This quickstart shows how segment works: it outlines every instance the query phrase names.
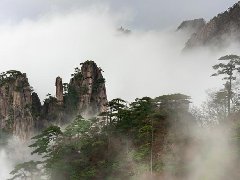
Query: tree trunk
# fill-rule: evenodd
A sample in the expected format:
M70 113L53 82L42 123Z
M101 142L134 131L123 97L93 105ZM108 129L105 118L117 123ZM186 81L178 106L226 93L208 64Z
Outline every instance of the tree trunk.
M229 85L228 90L228 116L231 112L230 113L231 109L230 111L231 106L231 98L232 94L231 96L232 82L232 77L230 77Z
M150 166L151 175L153 175L153 143L154 139L153 135L154 137L153 128L153 121L151 118L151 128L152 126L151 135L151 155L150 159L151 157L150 164L151 168Z

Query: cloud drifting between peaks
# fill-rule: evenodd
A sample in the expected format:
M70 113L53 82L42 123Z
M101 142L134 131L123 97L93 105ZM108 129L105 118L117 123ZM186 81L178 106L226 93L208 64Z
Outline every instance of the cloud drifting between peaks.
M220 82L210 76L212 72L211 66L216 62L215 60L222 54L199 51L187 56L182 55L181 51L187 38L183 33L177 33L171 30L153 31L143 31L133 30L132 34L126 36L115 30L131 18L129 15L123 14L112 13L106 8L92 8L85 10L77 10L70 13L60 14L56 13L47 15L36 21L28 20L23 21L17 25L9 24L0 25L0 71L5 71L11 69L17 69L27 73L31 84L43 100L48 92L54 95L55 91L54 89L55 77L62 76L65 82L69 82L70 75L75 67L85 60L93 60L105 70L104 75L107 82L107 88L109 99L120 97L128 100L132 100L137 97L148 96L154 97L158 95L178 92L185 93L192 96L195 101L200 101L204 95L205 89L217 86Z

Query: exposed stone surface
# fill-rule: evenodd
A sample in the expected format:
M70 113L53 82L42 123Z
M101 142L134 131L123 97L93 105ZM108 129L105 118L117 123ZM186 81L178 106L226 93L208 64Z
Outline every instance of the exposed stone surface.
M81 64L82 65L81 69L76 68L71 80L69 84L65 84L65 88L67 87L63 94L63 87L62 78L58 77L56 79L56 97L49 95L45 100L43 106L41 105L41 101L36 93L32 91L27 79L26 75L18 71L9 71L0 75L0 129L3 129L23 139L31 137L33 133L41 130L52 124L62 125L69 121L76 115L81 115L85 117L92 117L106 111L107 105L107 98L105 84L105 80L102 75L102 70L92 61L87 61Z
M58 104L62 105L63 103L63 87L62 78L61 77L57 77L56 80L55 87L56 85L56 96Z
M79 113L83 116L94 116L98 114L106 111L107 99L105 84L105 80L102 75L102 70L92 61L86 61L86 62L82 64L81 71L72 78L70 82L70 86L74 88L77 92L79 96L79 101L77 106L78 108L78 113Z
M32 134L34 125L32 113L32 98L31 91L26 74L23 74L17 71L9 71L6 73L1 74L0 85L0 125L1 129L4 129L23 139L28 138Z
M199 31L203 28L206 24L205 20L202 18L198 19L183 21L177 29L177 31L188 31L186 32L190 34L190 35Z
M84 117L91 117L96 116L101 113L106 111L107 105L107 98L105 84L105 80L102 75L102 70L97 66L95 62L91 61L87 61L81 64L81 69L75 67L75 71L69 83L67 85L65 82L65 91L63 95L63 85L61 77L57 77L56 82L56 97L51 96L46 99L43 106L41 116L43 124L54 123L59 124L63 124L69 121L72 117L76 115L80 115Z
M234 40L239 41L240 39L240 3L238 2L232 7L223 13L219 14L208 22L202 29L197 32L193 34L186 44L186 49L188 49L200 46L207 45L213 45L211 44L217 45L221 47L222 46L227 45L228 41L234 38Z

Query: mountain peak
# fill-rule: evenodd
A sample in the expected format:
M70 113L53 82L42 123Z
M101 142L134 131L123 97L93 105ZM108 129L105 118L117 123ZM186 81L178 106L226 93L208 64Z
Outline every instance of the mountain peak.
M219 14L213 18L202 28L191 36L191 37L187 42L185 48L185 49L189 49L200 46L209 45L216 45L220 47L225 46L228 44L228 39L229 41L232 37L233 38L238 41L240 41L240 2L238 2L224 12Z
M61 77L57 77L55 85L56 87L56 96L54 97L48 94L42 106L38 96L32 89L28 81L26 74L15 70L11 70L0 74L0 130L4 130L21 138L22 139L28 139L35 131L39 131L43 128L48 127L51 123L56 124L63 124L68 122L70 118L76 115L81 115L87 117L92 117L106 111L107 99L105 83L102 73L102 69L93 61L86 61L80 64L82 67L76 67L71 79L69 83L63 83Z

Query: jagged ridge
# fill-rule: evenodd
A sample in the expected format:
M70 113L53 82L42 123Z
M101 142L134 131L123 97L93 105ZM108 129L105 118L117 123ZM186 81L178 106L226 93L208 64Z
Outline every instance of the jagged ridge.
M189 20L184 21L178 26L177 31L182 31L180 30L186 31L191 34L195 33L205 26L206 24L205 20L202 18L199 19Z
M240 33L239 35L240 29L240 2L236 3L234 6L230 8L226 11L220 14L219 14L212 19L202 28L197 32L193 34L189 40L187 41L185 49L188 49L193 48L199 46L215 44L216 45L223 46L227 44L226 37L228 39L232 37L234 37L235 40L239 41L240 39Z
M0 128L23 139L26 139L30 137L34 131L39 131L53 123L54 124L63 124L69 121L74 116L79 114L86 117L90 117L98 115L98 114L106 111L107 99L105 84L105 80L102 75L102 70L92 61L87 61L82 64L81 71L79 68L75 68L75 72L72 76L70 83L63 83L61 77L56 77L56 97L54 97L49 94L42 106L38 95L32 89L25 74L18 71L9 71L0 75Z

